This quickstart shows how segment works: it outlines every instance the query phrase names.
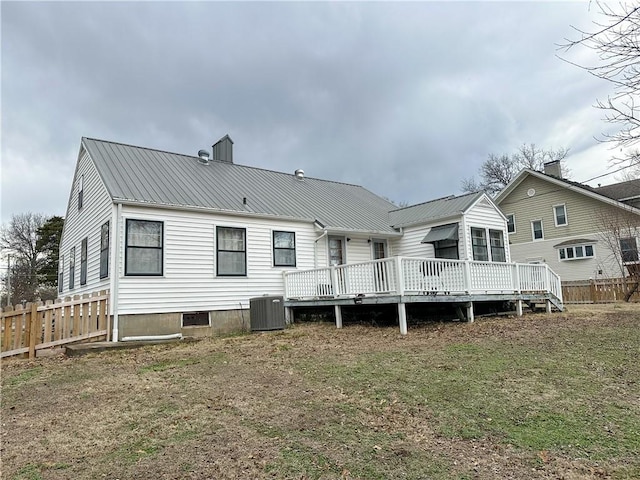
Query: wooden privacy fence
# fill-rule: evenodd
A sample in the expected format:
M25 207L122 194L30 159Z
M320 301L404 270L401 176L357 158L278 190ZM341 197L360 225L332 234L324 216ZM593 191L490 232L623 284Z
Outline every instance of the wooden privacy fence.
M625 293L632 288L635 282L630 279L624 278L615 278L611 279L605 279L574 281L563 281L562 284L563 297L564 303L608 303L624 301ZM636 292L632 296L630 302L640 302L640 293Z
M53 302L27 304L3 309L1 315L1 358L23 354L27 354L30 359L34 358L37 350L85 340L108 340L109 324L109 316L108 309L109 295L107 290L90 294L78 295Z

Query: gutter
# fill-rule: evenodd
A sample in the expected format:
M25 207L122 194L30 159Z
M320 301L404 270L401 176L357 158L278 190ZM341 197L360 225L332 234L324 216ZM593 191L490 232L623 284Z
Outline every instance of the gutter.
M328 235L328 231L325 227L322 234L314 240L314 269L318 268L317 255L317 242L321 239Z

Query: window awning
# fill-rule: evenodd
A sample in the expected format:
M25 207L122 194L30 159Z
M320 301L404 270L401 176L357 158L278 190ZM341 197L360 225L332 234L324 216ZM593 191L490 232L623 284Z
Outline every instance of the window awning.
M458 240L458 226L457 222L452 224L449 224L433 227L422 240L421 243L432 243L443 240Z

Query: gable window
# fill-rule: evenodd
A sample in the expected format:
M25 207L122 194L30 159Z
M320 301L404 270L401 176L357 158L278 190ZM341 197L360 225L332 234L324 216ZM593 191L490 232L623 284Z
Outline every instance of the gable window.
M126 219L126 243L125 266L125 275L134 276L138 275L161 276L163 273L163 222L142 220Z
M217 238L216 244L217 248L217 276L246 276L246 229L242 228L220 227L216 228Z
M588 244L586 245L574 245L563 247L558 249L560 262L561 261L582 259L585 258L594 258L594 244Z
M553 207L555 223L555 226L564 226L568 225L567 217L566 212L566 207L563 203L562 205L557 205Z
M88 239L86 236L81 243L81 260L80 285L85 285L87 281L87 257Z
M622 238L619 240L621 255L623 263L637 262L639 257L638 256L638 251L636 239L632 237L628 238Z
M101 226L100 256L100 278L102 279L108 277L109 259L109 223L108 221Z
M508 233L514 233L516 232L515 221L515 214L508 214L507 216L506 214L507 224L507 229Z
M329 260L330 266L341 265L345 263L344 246L344 237L329 236Z
M296 267L295 233L293 232L277 231L273 231L273 266L287 266Z
M69 270L69 289L74 289L75 285L75 247L70 248Z
M485 229L475 228L471 228L472 245L473 255L473 259L477 261L489 261Z
M535 220L531 222L532 228L532 234L533 240L540 240L544 238L542 220Z
M58 276L58 292L61 293L63 292L64 270L64 256L61 256L59 261Z
M494 262L506 262L506 255L504 243L504 236L502 230L489 230L490 243L491 251L491 260Z
M78 183L78 209L81 209L83 205L83 176L82 174L79 178Z

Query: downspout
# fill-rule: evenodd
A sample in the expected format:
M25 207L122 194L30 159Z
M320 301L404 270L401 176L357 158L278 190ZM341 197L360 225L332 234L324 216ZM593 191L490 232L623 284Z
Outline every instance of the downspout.
M114 254L114 259L112 273L113 274L112 281L113 288L111 293L113 326L112 327L112 342L118 342L119 329L118 312L118 303L120 268L120 261L121 257L120 252L120 238L122 209L122 204L118 202L116 212L114 239L114 246L113 250Z
M318 269L317 254L317 242L328 234L328 232L326 228L322 230L325 232L320 236L315 239L314 244L314 269Z

